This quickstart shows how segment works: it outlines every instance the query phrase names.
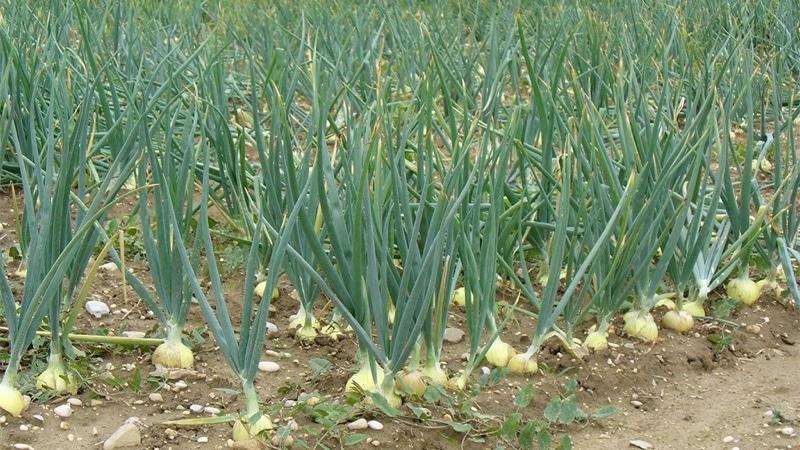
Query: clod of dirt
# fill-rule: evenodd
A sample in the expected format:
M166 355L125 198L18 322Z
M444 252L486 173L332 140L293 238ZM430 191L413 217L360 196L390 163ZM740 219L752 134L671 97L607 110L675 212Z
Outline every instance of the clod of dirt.
M103 447L104 450L110 450L127 447L135 447L141 445L141 437L140 432L137 426L130 423L126 423L119 428L104 442Z
M458 343L462 341L465 335L464 331L457 328L450 327L445 329L443 338L446 342L454 344Z

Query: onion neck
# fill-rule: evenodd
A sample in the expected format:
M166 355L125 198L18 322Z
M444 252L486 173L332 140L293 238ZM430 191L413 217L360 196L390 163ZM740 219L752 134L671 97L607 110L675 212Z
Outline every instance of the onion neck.
M252 381L244 381L242 386L245 400L245 410L248 417L252 417L260 412L259 399L253 383Z

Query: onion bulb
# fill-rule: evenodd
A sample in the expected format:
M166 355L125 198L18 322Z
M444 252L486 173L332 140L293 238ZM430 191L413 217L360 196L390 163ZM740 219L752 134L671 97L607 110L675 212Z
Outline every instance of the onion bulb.
M36 388L44 390L49 390L58 393L64 393L68 392L73 393L77 393L78 384L74 374L65 367L60 354L54 354L49 357L47 368L36 378Z
M305 343L309 343L314 341L318 335L317 330L312 326L304 326L297 329L295 333L295 338L301 342Z
M334 321L327 324L321 328L321 333L329 337L329 338L336 339L340 338L343 334L341 325L338 322Z
M254 292L259 298L263 298L266 289L267 281L263 281L258 283L254 290ZM279 292L276 286L273 290L271 297L273 300L279 298Z
M12 385L14 384L4 379L2 383L0 383L0 408L15 417L19 417L25 406L25 404L22 393Z
M289 328L297 328L302 327L306 325L307 315L304 309L301 307L297 313L290 316ZM310 319L310 326L315 329L319 329L320 325L316 318L312 317Z
M436 363L425 365L427 366L422 369L422 373L424 377L428 378L432 384L440 386L444 386L448 383L448 378L445 371Z
M623 316L625 323L624 329L627 334L633 337L649 342L656 342L658 335L658 328L652 315L647 311L632 311L634 310L628 312Z
M358 393L360 388L361 391L376 391L379 384L382 383L384 377L381 368L376 369L377 380L373 379L371 370L369 364L364 364L359 371L348 379L345 388L345 392L350 393Z
M467 378L466 373L461 373L448 379L447 383L447 387L454 390L464 390L466 386Z
M182 343L178 332L177 336L173 335L169 337L161 344L157 347L152 356L152 361L157 367L168 368L177 368L190 369L193 365L193 353L191 349Z
M525 354L516 354L508 361L508 368L511 373L522 374L535 374L538 370L538 364L535 357Z
M688 332L694 325L694 321L691 314L683 310L679 311L668 311L662 318L661 322L664 327L680 333Z
M255 423L250 423L249 419L235 420L233 427L233 440L237 442L249 440L256 438L263 432L273 430L273 424L267 415L262 414Z
M452 303L453 305L458 306L465 306L465 288L463 287L459 287L453 292Z
M761 293L761 286L747 277L742 277L731 280L726 287L727 294L729 297L746 305L751 305L757 301Z
M583 345L589 350L596 352L605 350L608 348L607 331L603 331L596 329L587 335Z
M682 304L681 311L686 312L692 316L705 316L706 314L703 304L703 302L699 300L694 301Z
M405 369L398 373L396 377L397 386L400 391L408 395L412 395L418 398L422 398L423 395L427 386L423 378L423 373L418 369Z
M511 345L504 342L498 336L494 341L486 353L485 358L491 364L497 367L506 367L511 359L516 355L516 351Z

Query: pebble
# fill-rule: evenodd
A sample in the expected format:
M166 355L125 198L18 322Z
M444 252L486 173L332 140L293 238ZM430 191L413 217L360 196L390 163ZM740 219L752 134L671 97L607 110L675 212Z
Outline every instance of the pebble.
M795 431L793 427L785 427L780 429L780 433L787 436L793 436L795 433Z
M0 425L4 424L6 421L7 420L5 416L0 416Z
M381 446L380 445L381 443L377 440L374 440L370 443L375 447Z
M167 438L171 440L173 440L178 437L178 432L175 430L171 428L167 428L164 432Z
M19 426L20 431L28 431L29 429L29 427L27 425L23 424Z
M635 408L639 408L643 406L643 404L641 401L635 400L630 401L631 405L635 407Z
M141 443L141 437L140 432L137 426L131 423L125 423L112 434L103 444L103 450L112 450L117 448L130 447L138 447Z
M455 344L461 342L464 338L465 334L463 330L457 328L449 327L445 329L443 337L446 342Z
M59 428L63 430L68 430L70 427L68 422L62 421L61 421L59 425Z
M149 395L148 397L151 402L159 403L163 402L163 398L162 394L155 392L150 394Z
M368 424L367 420L363 418L360 418L356 420L347 424L347 428L350 430L363 430L368 428Z
M491 371L488 367L484 366L482 368L481 366L481 371L484 375L488 375L492 372Z
M258 369L264 372L276 372L280 370L280 366L276 363L271 361L261 361L258 365Z
M271 322L267 322L266 328L267 330L267 334L271 334L276 333L279 331L277 326L273 323Z
M75 439L75 435L70 433L67 436L68 441L73 442Z
M642 440L631 440L630 442L629 440L629 445L643 450L649 450L654 448L654 446L650 443L646 441Z
M31 446L27 444L21 443L17 443L13 445L14 450L15 449L22 450L33 450L35 449Z
M384 425L380 422L376 420L371 420L367 422L368 427L373 430L379 431L383 429Z
M745 327L745 331L751 334L757 335L761 332L761 328L760 326L755 324L750 324L752 325L748 325Z
M103 404L103 401L98 399L94 399L90 400L90 406L93 407L99 406Z
M104 272L115 272L118 270L118 266L113 262L109 262L103 264L99 266L99 270L103 271Z
M173 384L173 390L176 391L180 391L185 389L188 388L188 384L185 382L181 380L179 380Z
M44 422L44 417L40 415L37 414L32 416L33 418L41 422Z
M286 400L284 403L284 407L289 408L296 406L297 402L294 400Z
M53 409L54 414L55 414L60 417L65 418L70 417L72 414L72 409L70 404L66 402L66 404L61 405Z
M198 443L207 443L209 440L209 438L204 436L200 436L202 437L198 437L197 440Z
M725 436L722 440L723 443L730 443L734 441L734 437L729 435L730 436Z
M145 332L139 331L126 331L121 334L124 336L130 338L138 339L145 338L146 334Z
M220 412L222 411L218 408L209 406L205 406L203 409L204 412L208 414L215 415L222 413Z
M197 404L193 404L189 406L189 410L194 413L199 413L203 412L205 406Z
M93 436L97 436L99 433L96 427L92 427L92 434Z
M73 406L79 407L83 405L83 402L78 398L72 397L67 400L67 403Z
M98 319L110 313L110 309L108 305L102 301L94 300L88 300L85 305L85 310L91 315Z

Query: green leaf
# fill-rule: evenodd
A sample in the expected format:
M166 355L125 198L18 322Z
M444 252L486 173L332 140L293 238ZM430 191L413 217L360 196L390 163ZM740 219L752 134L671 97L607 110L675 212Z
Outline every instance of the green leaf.
M430 411L426 408L413 405L409 403L409 404L405 405L410 409L417 419L430 419L432 416Z
M568 394L573 393L576 391L577 387L577 381L574 379L570 379L565 383L565 388Z
M514 404L519 407L522 408L526 407L531 401L533 397L533 385L529 382L522 388L516 396L514 400Z
M390 405L387 401L384 396L378 393L370 392L365 392L372 400L377 407L386 415L390 417L395 417L399 415L400 411Z
M324 358L311 358L309 361L309 365L313 372L314 377L317 377L322 374L326 372L332 368L332 363Z
M561 408L561 399L557 398L552 398L548 403L543 413L546 420L551 423L556 423L559 419Z
M519 429L520 424L522 419L522 414L518 413L513 413L507 417L501 427L500 432L501 436L507 439L513 439L516 435Z
M536 434L536 428L534 423L528 423L520 430L518 438L519 442L519 446L524 450L533 449L534 441L534 437Z
M571 439L568 435L564 435L562 439L561 443L557 448L557 450L572 450L572 443Z
M608 405L598 409L592 416L593 418L598 419L603 419L617 414L620 410L616 407L612 405Z
M574 396L570 396L570 397L562 401L559 416L559 422L563 424L569 424L573 422L578 416L579 411L577 406L577 402Z
M430 385L426 387L423 395L423 399L428 403L436 403L445 395L443 389L439 386L434 385Z
M470 424L466 423L451 421L447 422L446 422L455 432L463 434L468 433L472 428Z
M358 444L364 441L367 437L367 435L359 433L358 433L346 436L343 440L343 444L347 446L350 446Z

